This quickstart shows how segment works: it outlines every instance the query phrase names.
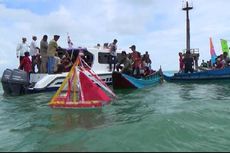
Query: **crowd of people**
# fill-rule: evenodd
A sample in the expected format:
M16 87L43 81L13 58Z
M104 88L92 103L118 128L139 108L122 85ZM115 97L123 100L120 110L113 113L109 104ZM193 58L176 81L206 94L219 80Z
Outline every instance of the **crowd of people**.
M190 73L188 72L193 73L194 71L194 60L193 56L190 51L187 51L186 54L184 54L181 52L179 52L179 73L184 73L182 72L186 73Z
M48 42L48 36L44 35L40 42L40 46L37 45L37 38L36 36L32 36L32 40L29 46L27 43L27 39L24 37L22 38L22 42L18 45L16 50L17 58L19 58L19 69L26 71L28 73L45 73L52 74L60 72L68 72L73 64L71 60L70 59L69 54L67 53L61 57L59 56L58 55L57 49L60 48L57 43L60 37L59 35L54 35L53 39ZM35 68L37 68L37 72L35 72Z
M218 69L222 69L226 67L230 66L230 59L227 52L224 52L224 53L216 57L214 62L213 62L210 60L206 62L203 59L201 64L198 69L199 70L203 70ZM193 55L189 52L186 52L186 54L184 54L181 52L179 52L179 73L193 73L195 71L194 68L194 59Z
M143 56L142 57L141 53L136 50L136 46L134 45L133 45L130 47L129 48L131 49L132 53L127 54L126 51L122 51L121 56L120 58L117 58L117 52L116 54L117 46L117 42L118 42L115 38L114 40L111 44L105 43L103 47L109 49L110 53L108 61L109 61L109 71L119 71L126 74L131 75L138 78L151 74L153 71L151 68L151 64L152 62L149 56L148 52L147 50Z
M206 62L203 60L202 61L200 68L201 66L201 68L216 69L220 69L230 66L230 59L227 52L224 52L224 53L218 56L216 57L218 58L216 58L214 63L213 64L211 60L210 60Z
M40 46L37 45L37 37L32 35L32 39L30 45L27 44L27 39L22 37L22 41L17 47L17 56L19 59L20 64L19 69L26 71L28 73L46 73L51 74L70 71L71 67L72 67L73 63L67 52L62 56L58 55L57 51L59 47L57 43L60 37L59 35L54 35L53 39L48 42L48 36L44 35L40 42ZM109 65L109 71L111 72L116 70L136 77L147 76L152 72L151 67L151 60L149 55L147 50L144 55L140 55L142 54L136 50L136 46L132 45L130 48L132 52L128 54L123 50L119 58L117 58L117 43L119 42L115 38L112 43L105 43L103 47L109 51L108 61ZM97 44L97 47L100 47L100 44ZM37 72L35 72L35 68L37 68Z

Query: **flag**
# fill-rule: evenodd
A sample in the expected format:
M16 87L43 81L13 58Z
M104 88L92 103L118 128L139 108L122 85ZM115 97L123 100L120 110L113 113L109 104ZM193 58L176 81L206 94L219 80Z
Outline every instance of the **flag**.
M69 49L72 49L73 48L73 44L71 40L69 35L68 34L67 41Z
M221 39L221 43L223 54L225 52L229 53L229 49L228 45L227 40Z
M210 38L210 47L211 61L212 66L216 61L217 56L215 52L214 46L212 40L212 38Z

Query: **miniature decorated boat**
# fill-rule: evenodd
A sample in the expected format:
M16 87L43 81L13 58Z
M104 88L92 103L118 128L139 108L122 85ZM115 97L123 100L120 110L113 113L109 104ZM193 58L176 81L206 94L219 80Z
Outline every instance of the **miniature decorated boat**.
M70 72L68 74L61 86L53 97L50 103L49 104L50 107L55 108L98 108L110 103L116 96L113 92L106 84L106 83L101 80L96 73L92 71L85 61L79 56L76 61Z

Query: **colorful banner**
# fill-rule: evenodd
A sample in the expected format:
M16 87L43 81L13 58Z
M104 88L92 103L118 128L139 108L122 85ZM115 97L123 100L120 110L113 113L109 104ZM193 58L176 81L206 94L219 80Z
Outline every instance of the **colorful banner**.
M215 52L214 46L212 40L212 38L210 38L210 47L211 61L212 66L216 61L217 56Z
M223 54L225 52L229 53L229 49L227 40L221 39L221 43Z

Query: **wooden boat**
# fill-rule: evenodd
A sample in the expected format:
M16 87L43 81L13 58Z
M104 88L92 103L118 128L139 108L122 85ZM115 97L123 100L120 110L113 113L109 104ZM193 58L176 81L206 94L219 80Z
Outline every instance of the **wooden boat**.
M139 79L129 75L118 72L113 72L112 77L112 81L113 89L138 89L150 86L156 85L162 82L163 78L161 68L160 70L148 76L140 78Z
M207 70L198 72L190 73L176 73L172 76L168 76L164 74L164 80L168 81L169 82L177 82L182 81L180 82L192 81L196 81L213 80L230 80L230 67L228 67L221 69Z

